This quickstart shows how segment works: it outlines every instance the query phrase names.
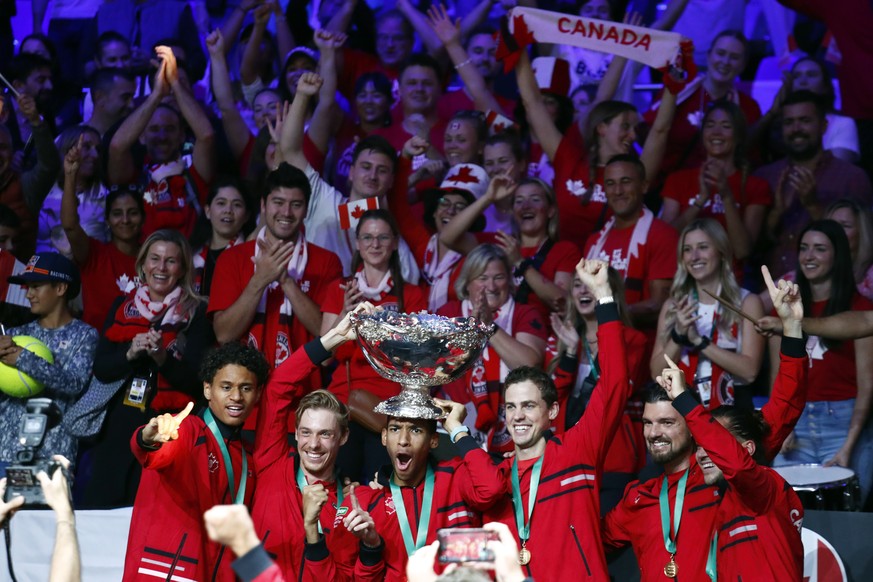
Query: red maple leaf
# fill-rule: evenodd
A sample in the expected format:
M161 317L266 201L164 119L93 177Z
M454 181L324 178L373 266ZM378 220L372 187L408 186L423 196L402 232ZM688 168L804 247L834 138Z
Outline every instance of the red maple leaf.
M472 175L472 169L466 166L459 169L457 173L453 176L451 176L447 179L459 183L478 183L481 181L477 177Z
M365 210L362 206L357 206L350 214L353 218L358 219L360 219L363 214L364 214Z
M520 48L526 47L527 45L532 44L535 40L533 33L529 31L525 21L523 15L513 16L514 29L513 35Z
M505 129L506 128L506 124L501 122L502 123L497 123L493 125L492 129L494 134L498 134L502 133Z

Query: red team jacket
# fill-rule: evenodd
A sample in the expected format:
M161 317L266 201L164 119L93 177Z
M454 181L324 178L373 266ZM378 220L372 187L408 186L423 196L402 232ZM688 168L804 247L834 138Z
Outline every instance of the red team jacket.
M344 531L345 536L338 536L336 529L346 530L341 523L335 527L335 518L338 514L336 483L324 483L329 492L329 499L322 509L320 520L324 534L323 542L313 545L305 544L302 497L296 478L299 461L297 451L290 446L287 439L289 418L295 414L296 407L309 388L308 379L319 363L329 358L332 354L323 348L319 340L312 340L296 351L271 374L260 410L255 453L255 462L260 485L252 511L253 520L264 547L287 579L320 581L351 580L358 555L358 541L352 534ZM362 558L366 563L360 567L362 576L372 568L381 569L378 554L363 552ZM356 490L360 492L367 488L361 487Z
M139 580L157 576L163 579L172 576L174 580L221 581L233 582L235 577L231 567L232 555L228 549L207 539L202 514L214 505L234 503L229 488L222 454L214 437L201 418L191 415L179 426L179 439L164 444L155 451L144 449L139 442L141 428L131 438L131 449L144 468L132 514L123 581ZM241 442L238 438L226 439L234 471L234 493L238 486L241 473ZM245 503L250 505L255 482L252 458L249 454Z
M455 443L463 457L440 462L430 459L435 475L432 509L426 541L428 545L437 539L437 530L443 528L480 527L482 522L480 512L493 503L503 492L503 484L493 480L494 465L486 452L476 446L475 439L466 435ZM362 489L359 494L356 488L356 494L361 505L373 518L384 545L383 555L385 564L384 580L390 582L406 580L405 571L408 559L390 489L387 485L381 490ZM423 482L417 486L401 488L413 538L417 537L417 531L424 488ZM343 505L351 507L347 499Z
M712 418L710 413L697 403L690 393L683 393L674 402L674 407L682 413L697 444L705 449L711 459L722 471L727 483L715 516L715 529L718 535L717 566L718 580L744 582L781 580L798 582L802 579L804 554L800 534L804 513L800 500L792 487L771 468L758 464L729 431Z
M525 568L527 576L543 581L562 580L570 575L575 579L609 580L600 536L599 519L600 512L599 485L608 444L621 423L626 403L632 389L628 376L622 326L615 305L597 306L601 375L582 420L560 437L550 437L547 442L538 493L527 548L531 553L531 561ZM491 477L503 484L504 495L497 503L484 512L484 521L499 521L507 525L518 536L511 492L511 460L505 460ZM531 470L520 474L520 489L526 511Z
M628 544L632 546L642 574L641 581L667 581L662 570L671 557L665 549L661 530L659 498L663 475L628 485L622 500L602 521L603 540L607 552L618 549ZM711 538L725 494L716 487L705 485L701 471L692 455L686 487L686 495L677 543L675 561L679 568L679 576L686 581L710 582L705 570L708 553L708 542ZM778 453L785 438L793 429L802 412L805 400L807 364L804 340L783 337L779 372L769 401L761 410L770 429L763 443L766 458L771 459ZM670 507L675 503L676 486L681 473L668 475ZM721 460L712 459L721 467Z

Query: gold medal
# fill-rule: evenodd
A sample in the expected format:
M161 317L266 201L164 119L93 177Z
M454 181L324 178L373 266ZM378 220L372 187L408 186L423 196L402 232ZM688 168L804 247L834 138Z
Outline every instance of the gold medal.
M531 553L526 547L522 547L519 552L518 557L518 563L523 566L529 563L531 559Z
M670 560L664 567L664 573L666 577L671 578L676 578L678 570L677 564L675 563L673 555L671 555Z

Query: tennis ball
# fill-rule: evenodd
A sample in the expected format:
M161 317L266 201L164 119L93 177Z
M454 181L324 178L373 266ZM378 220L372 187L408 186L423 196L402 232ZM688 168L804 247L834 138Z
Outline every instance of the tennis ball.
M15 367L0 362L0 391L10 396L18 398L29 398L37 395L43 390L44 385ZM16 336L12 338L15 344L41 357L53 364L53 355L46 345L41 341L31 336Z

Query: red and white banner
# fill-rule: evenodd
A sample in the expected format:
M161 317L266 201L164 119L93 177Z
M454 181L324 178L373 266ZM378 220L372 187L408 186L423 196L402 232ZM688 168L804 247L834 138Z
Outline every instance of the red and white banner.
M533 42L571 45L617 55L637 61L657 69L675 61L680 52L681 34L613 22L579 17L566 14L525 7L515 7L509 13L509 30L520 48Z
M338 209L340 226L342 230L348 230L356 228L360 218L366 210L374 210L379 208L379 199L376 197L370 197L339 205Z

